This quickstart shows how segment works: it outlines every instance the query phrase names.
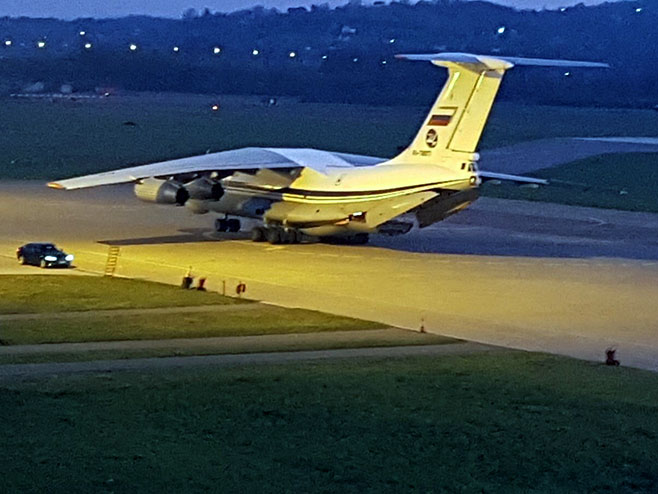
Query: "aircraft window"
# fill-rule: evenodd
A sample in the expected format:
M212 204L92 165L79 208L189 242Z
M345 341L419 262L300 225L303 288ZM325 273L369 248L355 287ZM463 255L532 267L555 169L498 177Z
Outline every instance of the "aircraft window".
M472 164L469 164L468 167L468 171L471 172L473 171Z
M461 168L463 170L465 169L466 165L466 163L462 163Z

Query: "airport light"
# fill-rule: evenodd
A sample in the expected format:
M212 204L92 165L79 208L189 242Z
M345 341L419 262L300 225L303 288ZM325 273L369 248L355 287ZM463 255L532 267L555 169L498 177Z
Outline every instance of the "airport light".
M320 58L323 60L327 60L328 58L328 56L326 55L324 55Z
M296 57L297 55L295 51L291 51L289 54L289 58L291 58L291 59Z
M181 49L177 46L174 46L173 48L173 52L178 53L180 50Z
M567 77L571 76L571 73L568 71L564 73L564 76Z
M382 65L386 65L387 63L387 61L386 60L382 60L381 63Z
M500 35L504 34L506 30L506 27L504 26L502 26L497 29L497 33Z
M82 30L79 33L80 36L84 36L86 35L86 31Z
M353 63L359 62L357 61L359 60L358 57L356 57L352 59Z
M218 104L214 104L213 106L212 104L211 110L214 111L219 111L220 108Z
M12 46L12 44L13 44L11 40L5 40L4 43L4 45L8 47Z
M635 9L636 14L637 13L640 13L644 10L643 9L639 7Z
M258 56L260 53L261 52L257 49L253 49L252 51L252 55L254 56Z
M564 12L568 9L566 7L562 7L561 9L560 7L560 12Z
M37 46L40 50L41 49L45 48L46 44L45 41L42 40L37 42Z
M136 44L132 43L129 46L129 50L133 52L135 52L138 48L138 46Z
M395 38L391 38L390 40L389 38L389 44L392 44L396 42L396 39Z
M213 54L218 55L221 53L221 48L217 46L213 48Z
M84 48L88 50L90 50L92 48L92 44L88 42L86 44L85 42Z

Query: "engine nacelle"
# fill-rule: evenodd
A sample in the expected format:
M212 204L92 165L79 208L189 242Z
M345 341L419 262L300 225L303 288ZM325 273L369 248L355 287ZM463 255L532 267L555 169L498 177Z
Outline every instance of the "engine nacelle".
M189 199L190 195L186 189L181 183L171 180L164 180L153 178L148 178L136 183L134 188L135 194L139 199L148 202L153 202L161 204L176 204L183 205Z
M198 178L186 184L185 185L185 189L189 192L189 198L201 200L212 200L216 201L220 199L224 193L224 191L220 183L207 178Z
M185 204L185 208L189 210L192 214L205 214L209 212L208 203L207 201L195 199L189 199Z

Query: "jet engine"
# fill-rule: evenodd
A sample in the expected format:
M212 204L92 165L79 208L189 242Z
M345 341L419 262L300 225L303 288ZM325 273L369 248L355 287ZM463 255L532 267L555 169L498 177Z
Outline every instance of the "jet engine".
M207 178L198 178L185 184L185 189L189 192L189 198L201 200L212 200L216 201L220 199L224 193L224 191L220 183Z
M182 184L173 180L165 180L153 178L146 178L135 184L134 190L137 197L141 200L148 202L153 202L161 204L174 204L183 205L189 199L190 194Z

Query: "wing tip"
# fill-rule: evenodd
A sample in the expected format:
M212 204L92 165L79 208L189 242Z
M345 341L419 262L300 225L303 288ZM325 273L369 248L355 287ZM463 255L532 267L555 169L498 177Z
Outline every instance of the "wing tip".
M65 187L59 183L57 182L50 182L46 185L50 188L61 190L65 189Z

